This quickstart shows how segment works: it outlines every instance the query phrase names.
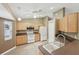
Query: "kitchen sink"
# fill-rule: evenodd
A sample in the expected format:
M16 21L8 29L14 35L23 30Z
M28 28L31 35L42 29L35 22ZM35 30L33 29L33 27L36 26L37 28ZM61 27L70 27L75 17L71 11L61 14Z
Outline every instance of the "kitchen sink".
M44 49L50 53L51 53L57 49L58 49L64 46L64 43L56 42L53 43L53 42L46 44L42 46Z

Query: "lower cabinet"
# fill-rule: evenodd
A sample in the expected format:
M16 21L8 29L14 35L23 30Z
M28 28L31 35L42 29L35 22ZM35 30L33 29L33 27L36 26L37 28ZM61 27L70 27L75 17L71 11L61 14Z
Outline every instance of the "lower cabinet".
M35 35L35 42L40 41L40 35L41 34L37 33Z
M19 45L27 43L27 36L25 35L18 35L20 36L16 36L16 45Z
M20 35L16 36L16 45L21 45L27 43L28 43L28 39L27 35ZM40 41L40 34L39 33L35 33L35 42Z

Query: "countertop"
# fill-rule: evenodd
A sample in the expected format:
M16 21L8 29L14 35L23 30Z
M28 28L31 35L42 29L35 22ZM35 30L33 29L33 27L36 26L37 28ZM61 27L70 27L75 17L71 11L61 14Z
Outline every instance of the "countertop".
M56 50L50 53L47 51L41 46L39 46L39 48L42 52L43 54L48 55L79 55L79 40L76 40L72 42Z
M51 53L54 55L79 55L79 40L76 40L74 41L63 47L62 47L59 49Z
M27 30L17 30L16 36L23 35L27 35ZM34 30L34 34L39 34L39 31L38 30Z

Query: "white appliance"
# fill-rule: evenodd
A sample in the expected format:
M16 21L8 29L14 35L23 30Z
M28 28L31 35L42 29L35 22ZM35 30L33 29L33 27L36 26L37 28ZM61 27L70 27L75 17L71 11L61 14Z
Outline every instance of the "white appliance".
M41 37L41 41L47 40L47 27L43 26L41 26L39 30L40 36Z
M33 31L27 31L28 43L36 42L35 41L35 35Z
M55 19L48 21L48 42L51 43L49 42L54 42L55 38Z

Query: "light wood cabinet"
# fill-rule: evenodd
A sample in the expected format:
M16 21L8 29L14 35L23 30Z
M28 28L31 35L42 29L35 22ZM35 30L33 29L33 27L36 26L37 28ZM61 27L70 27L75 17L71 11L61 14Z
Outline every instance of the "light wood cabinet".
M28 43L28 39L27 35L20 35L16 36L16 45L21 45L27 43ZM40 34L39 33L35 33L35 42L40 41Z
M67 22L66 19L65 21L66 17L63 19L58 19L57 22L57 30L60 31L65 31L66 33L67 29Z
M64 17L63 20L63 24L62 24L64 28L64 32L68 32L68 15Z
M58 25L59 29L57 30L65 32L78 32L78 13L73 13L68 15L67 15L62 19L60 19L58 24L60 25Z
M79 17L78 18L78 34L79 32ZM79 16L79 12L78 15ZM78 35L78 37L79 37L79 36Z
M16 39L16 45L19 45L27 43L27 36L25 35L19 35L21 36L17 36Z
M35 35L35 41L37 41L35 42L40 41L40 35L41 34L37 33Z
M59 20L59 29L60 31L64 31L64 23L63 19L61 20Z
M78 17L78 13L71 13L73 14L69 14L68 19L68 32L77 32L77 31L78 27L77 29L78 22L77 24Z

